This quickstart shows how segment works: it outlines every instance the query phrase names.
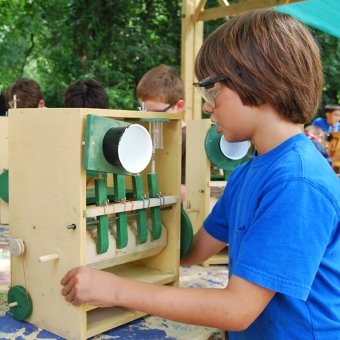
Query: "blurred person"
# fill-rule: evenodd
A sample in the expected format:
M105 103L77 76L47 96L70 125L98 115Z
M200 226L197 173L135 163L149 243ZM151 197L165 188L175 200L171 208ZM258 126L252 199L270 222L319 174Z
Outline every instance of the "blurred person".
M31 79L27 78L20 78L8 86L5 96L6 104L7 109L14 108L45 108L45 100L44 102L42 91L39 84L35 81ZM13 97L16 96L16 99Z
M86 80L78 80L67 88L64 93L64 107L69 108L94 108L109 109L109 103L108 96L104 88L101 83L94 79L88 79Z
M314 126L310 125L310 126L305 127L304 131L308 138L312 141L315 146L320 152L328 162L332 167L332 165L333 161L328 152L326 148L323 144L323 139L324 131L318 126Z
M312 124L314 126L318 126L325 132L335 132L340 131L340 105L336 104L330 104L325 106L324 111L325 118L321 118L321 117L315 119Z

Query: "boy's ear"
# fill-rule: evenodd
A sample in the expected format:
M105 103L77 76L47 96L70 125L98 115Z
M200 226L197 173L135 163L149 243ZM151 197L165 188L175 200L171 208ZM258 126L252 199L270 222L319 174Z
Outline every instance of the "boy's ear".
M38 104L38 108L44 108L45 107L45 103L43 99L41 99Z
M185 105L184 100L180 99L180 101L179 99L175 105L175 109L176 113L182 113L184 109Z

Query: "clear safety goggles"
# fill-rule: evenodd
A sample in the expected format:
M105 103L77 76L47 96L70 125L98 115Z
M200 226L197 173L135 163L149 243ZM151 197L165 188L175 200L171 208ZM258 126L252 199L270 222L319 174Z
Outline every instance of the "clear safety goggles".
M213 78L210 77L210 76L198 82L193 84L197 89L201 95L204 101L208 103L213 108L217 107L216 106L216 98L219 93L220 93L221 87L220 83L219 82L227 79L227 77L223 75Z

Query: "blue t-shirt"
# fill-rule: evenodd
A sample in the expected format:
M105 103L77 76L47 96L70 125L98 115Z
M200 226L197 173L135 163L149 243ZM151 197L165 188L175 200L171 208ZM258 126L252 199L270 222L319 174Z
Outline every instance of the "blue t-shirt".
M291 138L264 155L256 156L251 160L235 169L229 179L224 193L204 222L204 228L213 237L221 241L229 243L229 273L277 292L262 314L243 332L230 332L229 339L268 340L306 339L340 340L340 181L325 159L303 133Z
M321 117L317 118L312 122L312 126L318 126L325 132L329 132L340 131L340 122L337 123L336 128L336 130L334 126L333 126L327 123L327 122L326 118L319 118Z

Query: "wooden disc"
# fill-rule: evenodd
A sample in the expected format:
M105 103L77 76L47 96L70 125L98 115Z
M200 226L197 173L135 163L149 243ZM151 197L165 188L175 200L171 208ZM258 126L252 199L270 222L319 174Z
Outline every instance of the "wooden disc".
M191 249L193 241L193 230L192 225L190 219L187 214L183 208L181 208L181 220L180 251L180 259L182 259L188 254Z
M33 310L33 306L31 298L28 291L26 295L26 289L22 286L17 285L10 288L8 292L8 302L9 304L15 302L17 303L17 305L12 307L10 307L10 311L16 320L23 320L29 317L31 314Z

